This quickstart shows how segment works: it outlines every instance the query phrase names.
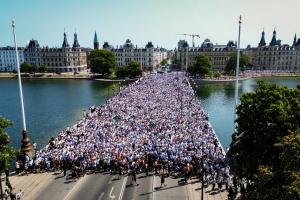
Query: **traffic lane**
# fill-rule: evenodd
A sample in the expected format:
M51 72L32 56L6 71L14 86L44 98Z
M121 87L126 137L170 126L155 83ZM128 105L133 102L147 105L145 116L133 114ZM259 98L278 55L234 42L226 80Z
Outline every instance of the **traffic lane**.
M98 174L95 174L85 175L84 179L80 184L75 190L71 191L70 195L63 200L80 200L84 199L87 200L98 199L101 194L102 193L107 191L105 190L108 190L108 183L112 177L110 175L97 173Z
M122 187L123 184L124 186L123 188L125 188L125 182L127 181L127 177L122 177L118 180L118 175L111 175L107 173L97 173L99 174L94 174L86 175L85 179L80 185L77 189L73 190L71 195L67 198L64 200L83 200L81 199L88 200L99 200L114 199L118 199L121 193Z
M54 179L50 182L46 188L42 190L39 194L35 199L37 200L54 199L64 199L67 194L78 184L81 184L78 182L82 181L80 179L78 180L74 180L68 176L66 177L65 177L61 174L57 174Z
M123 200L131 200L135 199L142 200L147 200L152 199L153 183L153 175L145 176L145 174L143 173L137 175L137 182L139 185L137 186L135 182L132 182L134 184L131 184L132 176L128 176L128 180L127 181L126 186L123 197Z

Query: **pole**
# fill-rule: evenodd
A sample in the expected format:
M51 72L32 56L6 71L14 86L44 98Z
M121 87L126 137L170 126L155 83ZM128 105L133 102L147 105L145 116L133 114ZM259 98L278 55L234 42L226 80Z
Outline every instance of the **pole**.
M16 39L15 28L15 23L13 19L12 24L15 48L17 67L18 76L19 92L20 100L22 119L23 129L22 134L23 136L22 141L21 152L28 155L29 157L33 157L34 153L34 150L29 138L26 126L26 121L24 108L23 95L21 78L20 71L20 66L18 52Z
M27 131L26 127L26 123L24 107L23 97L22 86L20 71L20 67L19 60L18 52L16 40L15 29L15 23L16 22L12 21L13 34L14 38L15 49L16 57L17 66L18 78L19 87L20 101L22 117L23 130Z
M204 165L203 154L203 150L202 150L201 165L202 170L201 171L201 200L204 200Z
M242 24L241 19L242 19L240 15L239 22L239 26L238 37L237 52L237 56L236 73L235 90L235 106L234 117L234 121L236 121L237 117L236 110L237 112L238 100L238 84L239 72L239 68L240 52L240 42L241 26L241 22ZM236 122L235 124L235 129L236 127Z

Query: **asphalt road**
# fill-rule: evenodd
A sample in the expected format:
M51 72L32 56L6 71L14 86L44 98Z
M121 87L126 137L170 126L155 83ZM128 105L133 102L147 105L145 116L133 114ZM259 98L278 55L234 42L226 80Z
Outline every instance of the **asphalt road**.
M95 174L89 174L74 180L70 178L63 177L62 175L57 175L53 181L49 184L45 190L40 192L40 195L36 199L40 200L51 199L74 200L108 200L112 199L117 200L131 200L135 199L148 200L152 200L153 182L154 176L152 175L145 177L144 174L138 174L137 179L138 187L135 183L131 184L131 176L123 176L119 179L118 175L111 175L107 173L97 173Z

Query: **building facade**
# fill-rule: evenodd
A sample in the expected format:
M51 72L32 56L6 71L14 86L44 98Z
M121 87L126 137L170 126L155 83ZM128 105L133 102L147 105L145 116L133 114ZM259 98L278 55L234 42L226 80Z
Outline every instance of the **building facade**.
M197 54L198 55L204 55L208 56L208 57L212 63L213 66L212 66L214 70L219 71L223 71L230 57L230 54L236 52L236 45L233 41L229 41L226 45L214 45L209 39L205 39L201 46L199 47L189 47L188 43L184 40L180 40L178 43L178 48L175 53L176 53L177 64L179 65L181 69L186 70L188 66L192 65L195 63Z
M143 70L150 70L156 68L160 66L161 62L164 58L167 58L167 52L165 49L159 48L155 48L152 43L153 42L148 42L145 46L145 48L137 48L139 47L133 45L131 41L132 40L127 39L125 43L118 48L115 48L106 42L104 43L103 48L104 49L112 51L115 56L116 60L116 65L119 66L128 66L131 61L136 61L140 63Z
M300 71L300 39L297 39L296 34L293 41L293 43L291 46L287 44L281 44L281 40L277 40L276 32L274 29L273 34L271 41L268 46L265 40L265 33L263 30L261 37L258 47L244 49L244 53L249 56L252 69L262 70L283 71Z
M4 72L8 72L17 71L16 53L16 52L14 47L3 47L1 48L0 49L0 71ZM22 64L24 61L24 48L18 48L18 55L20 64Z
M28 46L25 48L24 53L25 62L27 62L32 65L39 66L46 65L48 69L57 72L78 72L83 71L87 69L87 53L84 49L80 47L76 32L74 35L74 40L73 45L71 48L68 42L66 33L64 33L63 43L61 48L56 48L40 47L38 41L33 39L29 42Z

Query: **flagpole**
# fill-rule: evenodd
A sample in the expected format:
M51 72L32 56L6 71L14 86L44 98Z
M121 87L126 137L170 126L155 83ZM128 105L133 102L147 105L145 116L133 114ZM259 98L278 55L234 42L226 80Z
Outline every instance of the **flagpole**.
M15 22L13 19L12 24L15 48L17 67L18 77L19 91L20 101L22 118L23 132L23 137L22 141L21 152L22 152L28 155L32 155L30 154L33 153L33 146L31 145L27 130L26 126L26 122L24 106L23 95L21 78L20 71L20 67L18 51L17 46L15 30Z
M241 28L242 18L240 14L239 21L239 26L238 37L237 52L237 56L236 73L235 90L235 107L234 116L234 120L235 122L237 118L237 116L236 111L237 113L238 100L239 96L238 98L238 87L239 71L240 54L240 40ZM236 128L236 121L235 124L235 130Z

